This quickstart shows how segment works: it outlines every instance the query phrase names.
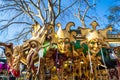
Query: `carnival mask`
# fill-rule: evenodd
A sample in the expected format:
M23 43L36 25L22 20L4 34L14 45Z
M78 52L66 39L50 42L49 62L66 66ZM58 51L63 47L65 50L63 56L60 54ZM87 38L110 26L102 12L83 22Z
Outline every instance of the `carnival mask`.
M73 35L75 35L75 32L74 34L69 32L70 28L70 26L74 26L74 23L71 22L66 25L66 29L62 29L60 24L58 22L58 26L59 28L57 32L56 37L57 40L56 41L58 49L59 52L62 53L66 53L70 51L71 46L70 45L70 41L71 43L74 39L73 40Z
M58 45L58 49L61 53L65 53L69 52L70 46L70 40L66 38L61 38L58 40L57 47Z
M88 47L93 54L95 54L99 52L102 47L102 43L100 39L93 39L88 42Z
M41 48L41 47L43 44L46 38L46 35L48 31L45 25L43 27L39 27L41 26L37 23L34 25L33 26L32 38L28 41L30 45L32 48L37 48L35 47ZM47 27L49 28L51 26L48 25Z
M8 62L11 62L12 58L13 50L13 44L12 43L10 44L5 46L5 50L6 48L5 53L6 57Z
M88 49L89 47L90 52L92 52L94 54L98 53L102 47L102 43L103 39L98 33L95 29L94 31L89 32L86 37L87 39Z
M38 47L38 42L34 40L30 41L29 43L31 47L31 48L35 48Z
M16 46L17 47L14 47L13 55L13 59L12 63L13 61L12 65L13 69L18 70L19 70L20 63L20 59L22 54L21 55L22 51L22 50L20 46Z
M96 54L100 51L102 47L109 47L109 45L105 40L107 37L107 33L109 29L111 32L111 27L110 26L107 28L103 30L96 30L96 26L98 26L98 23L95 21L91 23L91 24L93 28L94 29L88 29L90 28L85 29L81 29L81 33L85 35L85 40L80 43L82 44L83 43L87 43L89 49L91 53Z

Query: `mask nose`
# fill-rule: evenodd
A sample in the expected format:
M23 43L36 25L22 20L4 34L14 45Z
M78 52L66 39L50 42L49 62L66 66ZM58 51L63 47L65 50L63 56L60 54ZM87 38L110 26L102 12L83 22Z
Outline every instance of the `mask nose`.
M96 43L95 42L94 47L98 47L98 44Z
M97 46L97 42L96 44L95 42L93 50L97 50L98 44Z
M64 41L62 45L63 49L65 48L65 44Z

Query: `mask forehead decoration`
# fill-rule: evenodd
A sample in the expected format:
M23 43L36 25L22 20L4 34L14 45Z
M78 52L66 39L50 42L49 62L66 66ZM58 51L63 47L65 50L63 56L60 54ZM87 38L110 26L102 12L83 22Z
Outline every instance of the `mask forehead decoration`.
M100 25L95 21L94 21L91 23L92 29L89 28L85 29L80 29L82 34L84 34L85 38L85 40L81 41L81 44L86 43L87 43L88 47L92 53L93 53L97 54L103 46L103 45L107 45L103 47L109 47L109 44L104 40L108 37L105 36L107 36L107 32L110 30L112 30L112 27L109 27L105 29L102 30L98 29L100 30L96 30L96 27Z
M93 21L90 25L92 26L93 30L96 30L96 27L100 25L95 21Z
M59 28L57 32L57 36L56 34L57 38L65 38L65 36L64 32L61 27L60 23L57 24L57 25Z
M61 24L59 23L57 24L58 28L57 32L54 32L52 35L50 34L52 38L52 42L56 44L57 44L58 48L58 50L62 53L66 53L68 50L69 52L70 42L75 41L74 36L76 36L76 32L70 32L70 28L71 26L75 26L76 25L72 22L70 22L66 25L65 29L62 29Z
M86 38L88 41L88 42L93 39L98 39L99 38L98 33L96 30L94 31L89 32L86 36Z
M33 24L32 28L33 28L32 34L32 38L28 41L30 44L30 45L34 45L38 47L39 47L44 43L48 30L49 27L50 29L51 25L45 25L42 27L38 24L40 23L35 23L37 24Z
M41 28L39 24L36 22L36 23L32 25L32 30L33 28L32 35L33 36L35 37L40 29Z
M75 40L76 39L73 39L75 35L76 37L76 32L70 32L70 28L71 26L75 26L76 25L72 22L70 22L66 25L65 29L63 29L61 28L61 24L59 22L57 25L59 29L58 30L55 35L56 35L56 38L57 40L61 38L66 38L70 39L70 43L71 42Z

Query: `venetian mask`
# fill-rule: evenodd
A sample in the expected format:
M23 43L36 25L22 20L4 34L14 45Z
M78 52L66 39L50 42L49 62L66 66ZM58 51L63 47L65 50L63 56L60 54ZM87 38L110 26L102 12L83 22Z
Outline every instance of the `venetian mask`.
M61 53L65 53L69 52L70 46L70 40L67 38L61 38L58 40L57 47L58 45L58 49Z
M18 70L19 70L20 63L20 59L22 54L21 53L22 50L20 46L15 46L17 47L14 47L13 55L13 59L12 63L13 61L12 65L13 69Z
M5 52L6 57L8 62L11 62L12 58L13 50L13 44L11 43L10 45L6 45L5 48L6 49Z
M109 47L109 45L105 40L107 37L106 38L108 30L112 31L111 30L111 27L110 26L107 28L103 30L99 29L101 30L96 30L96 26L98 26L98 23L95 21L91 23L91 24L93 28L94 29L88 29L90 28L85 29L81 29L81 33L85 35L85 40L82 41L81 44L83 43L87 43L89 49L91 53L96 54L100 51L102 47Z
M66 53L70 51L71 45L70 47L70 42L74 41L73 35L76 35L76 33L71 33L69 32L70 28L70 26L74 26L74 23L71 22L66 25L66 29L62 29L60 24L58 22L58 26L59 28L56 35L56 41L58 49L59 52L62 53Z
M98 33L95 29L94 31L89 32L86 37L87 39L87 41L88 47L91 53L95 54L99 52L102 47L102 43L103 39Z
M32 48L36 48L38 46L38 42L34 40L30 41L29 43Z
M97 39L93 39L88 42L88 46L91 52L94 53L94 54L99 52L102 47L102 43L101 40Z
M50 27L48 24L47 28L46 28L45 24L43 27L39 27L41 26L37 23L33 25L33 28L32 37L28 42L32 48L37 48L35 47L41 48L41 47L43 44L46 38L46 35L48 31L48 30L46 29Z

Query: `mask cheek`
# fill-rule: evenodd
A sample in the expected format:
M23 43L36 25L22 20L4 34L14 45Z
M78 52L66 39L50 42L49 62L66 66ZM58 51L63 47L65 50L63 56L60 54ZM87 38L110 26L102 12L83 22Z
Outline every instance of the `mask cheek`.
M93 49L93 45L92 44L88 44L89 49Z
M58 50L61 51L62 51L62 47L59 43L57 46L58 46Z

